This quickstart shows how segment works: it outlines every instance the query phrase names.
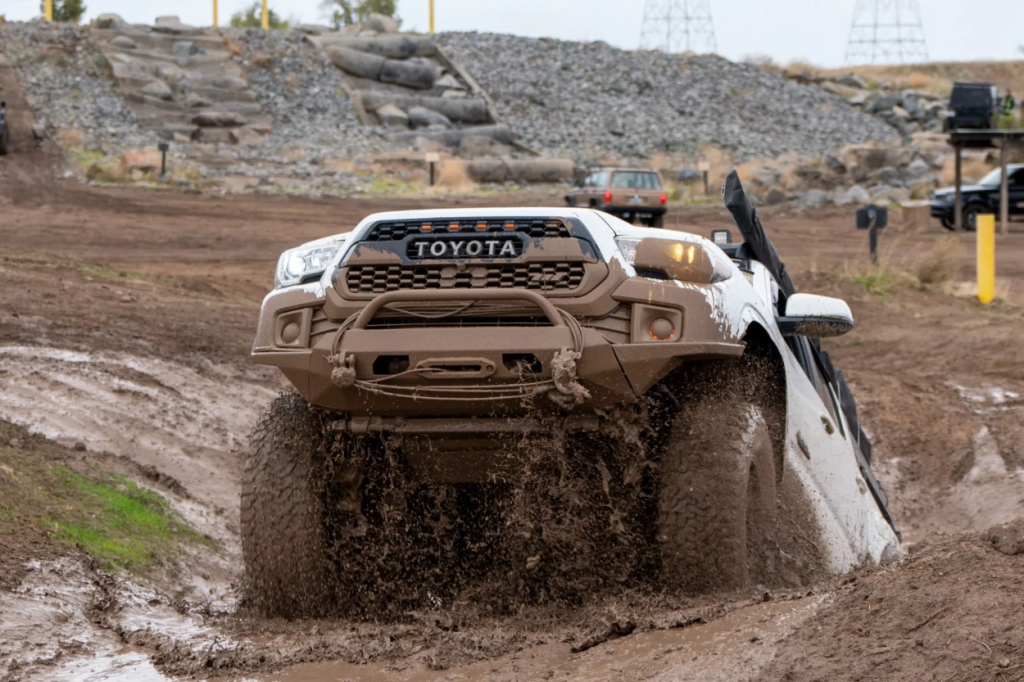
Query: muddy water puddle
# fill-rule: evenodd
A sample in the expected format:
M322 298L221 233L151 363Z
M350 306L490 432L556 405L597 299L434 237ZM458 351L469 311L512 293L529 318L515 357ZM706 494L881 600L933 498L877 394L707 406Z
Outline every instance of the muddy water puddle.
M823 598L814 597L786 602L768 602L740 608L715 621L676 629L647 631L612 640L576 654L572 653L570 644L546 644L494 659L440 671L429 669L425 663L433 652L426 650L415 661L405 660L389 664L359 665L336 661L301 664L279 672L240 678L257 682L449 682L479 680L578 680L588 682L647 679L664 680L694 679L735 681L753 678L774 655L774 646L818 610ZM235 682L236 678L219 678L218 682Z

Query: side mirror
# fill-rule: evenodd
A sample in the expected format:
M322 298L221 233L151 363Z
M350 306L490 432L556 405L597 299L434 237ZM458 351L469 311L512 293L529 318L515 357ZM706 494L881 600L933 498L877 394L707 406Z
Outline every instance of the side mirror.
M652 274L663 274L670 280L703 284L718 282L728 278L731 273L725 265L712 258L701 244L670 239L644 238L636 244L633 265L641 276Z
M813 338L826 338L844 335L853 329L854 321L852 313L847 303L841 299L809 294L794 294L788 298L784 316L777 318L777 324L783 336L794 336L801 335Z

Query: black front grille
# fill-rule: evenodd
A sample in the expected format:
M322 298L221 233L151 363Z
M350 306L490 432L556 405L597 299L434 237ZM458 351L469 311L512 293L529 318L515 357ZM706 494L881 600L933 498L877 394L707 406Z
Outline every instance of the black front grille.
M472 219L421 221L387 222L376 224L362 241L370 242L391 241L402 241L409 235L432 234L484 233L491 232L516 232L526 234L533 238L550 237L558 237L567 238L571 236L568 225L562 219Z
M455 266L405 266L401 265L375 266L353 266L348 268L345 277L348 290L354 294L376 294L399 290L438 289L483 289L516 288L545 291L573 291L580 287L585 275L584 263L564 263L495 264L471 265L462 270Z

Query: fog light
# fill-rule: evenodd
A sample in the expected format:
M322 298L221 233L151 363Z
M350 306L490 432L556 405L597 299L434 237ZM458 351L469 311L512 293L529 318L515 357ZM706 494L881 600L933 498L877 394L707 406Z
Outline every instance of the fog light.
M292 322L284 326L281 332L281 340L288 344L295 343L299 338L301 331L299 324Z
M664 318L659 318L652 321L649 330L650 338L660 341L664 341L671 340L675 335L675 327L672 322Z

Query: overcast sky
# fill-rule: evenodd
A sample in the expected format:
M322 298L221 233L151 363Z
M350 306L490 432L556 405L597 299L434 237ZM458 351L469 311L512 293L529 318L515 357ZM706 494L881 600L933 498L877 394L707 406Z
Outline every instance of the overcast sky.
M783 64L798 59L824 66L842 66L855 0L710 0L720 54L736 61L750 54L766 54ZM638 46L645 0L435 0L437 31L483 31L590 41L599 40L630 50ZM1019 45L1024 44L1024 0L986 0L969 4L961 0L919 0L931 60L1020 59ZM104 12L116 13L133 23L151 23L157 15L178 14L185 23L208 26L212 21L212 0L87 0L87 19ZM318 0L269 0L271 8L282 15L310 23L323 22L326 14ZM427 31L429 0L398 0L398 10L406 29ZM10 20L27 20L39 15L39 0L0 0L0 12ZM226 23L231 13L251 4L252 0L220 0L221 23Z

